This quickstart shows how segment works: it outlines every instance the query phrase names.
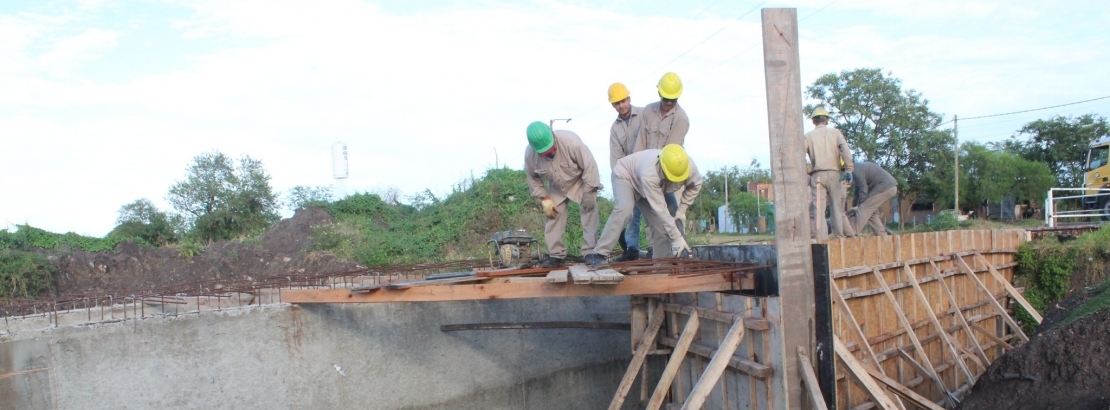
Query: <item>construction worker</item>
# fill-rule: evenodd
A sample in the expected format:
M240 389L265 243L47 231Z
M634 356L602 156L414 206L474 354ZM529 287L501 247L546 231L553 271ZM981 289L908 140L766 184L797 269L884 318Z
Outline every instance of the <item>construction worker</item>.
M592 153L575 133L565 130L553 131L548 124L537 121L529 125L526 132L529 144L525 153L525 170L529 187L532 195L541 199L541 206L547 218L545 225L545 239L548 249L549 256L541 262L540 267L556 267L563 266L567 253L563 240L567 219L567 201L572 200L579 204L584 243L582 249L583 255L594 252L599 222L597 203L597 192L604 188L600 183L599 172Z
M853 206L847 213L852 220L854 231L861 235L864 224L868 224L876 236L884 236L888 234L879 209L882 204L887 203L897 194L897 182L891 174L876 164L869 162L860 162L855 164L853 172L854 195Z
M619 115L610 128L610 167L614 168L618 160L634 152L636 141L642 127L641 115L643 108L632 106L630 94L626 86L618 82L612 84L608 90L608 100ZM639 244L640 216L638 212L634 212L633 216L619 238L624 252L618 260L634 260L639 258Z
M844 170L844 177L850 184L854 167L852 154L842 133L837 129L827 127L829 115L824 107L817 107L811 117L815 129L805 134L806 151L809 158L807 168L811 177L819 181L813 185L818 189L818 194L820 206L816 207L816 219L817 239L826 239L828 231L825 216L826 205L831 208L832 236L837 238L854 236L854 231L849 231L850 227L846 227L844 215L845 188L841 183L841 165ZM819 193L824 190L824 195Z
M612 179L615 206L593 253L585 256L587 264L595 268L604 265L608 254L616 243L622 229L637 206L642 210L652 232L653 257L685 256L691 251L676 223L685 219L685 213L700 191L703 180L696 166L680 145L670 144L660 149L651 149L638 152L620 159L613 170ZM682 198L675 215L669 211L663 197L665 193L672 193L683 189Z
M682 82L678 75L672 72L667 72L661 77L657 85L657 90L660 100L647 105L642 112L642 125L632 152L637 152L649 149L662 149L665 145L672 144L684 147L685 137L689 129L689 119L683 108L677 102L683 91ZM638 239L639 233L639 224L641 212L640 208L634 208L630 225L625 237L626 241L634 234ZM676 215L678 204L674 193L668 193L664 196L668 209L672 215ZM680 225L684 225L686 219L682 218ZM625 260L627 255L622 255L621 260Z

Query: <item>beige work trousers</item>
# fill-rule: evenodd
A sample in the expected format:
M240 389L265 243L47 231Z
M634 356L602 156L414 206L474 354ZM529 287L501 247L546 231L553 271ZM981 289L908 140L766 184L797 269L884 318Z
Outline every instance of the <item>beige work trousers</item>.
M832 236L838 238L854 236L854 231L850 225L846 225L847 219L844 214L845 188L840 182L840 173L836 171L816 171L811 174L811 178L819 178L820 182L817 188L820 206L816 207L815 212L817 239L822 240L827 238L829 232L825 216L826 207L831 207L830 218L832 222Z
M887 236L886 228L879 209L884 203L888 203L897 193L897 188L893 187L874 195L870 196L862 203L857 207L858 211L852 218L854 229L857 234L862 234L862 230L865 224L870 227L876 236Z
M563 259L567 257L567 250L563 241L568 217L567 206L571 199L565 199L556 206L557 218L547 218L545 225L545 241L548 248L548 252L551 257ZM597 236L599 224L599 213L596 205L592 208L580 207L580 212L584 243L581 251L583 256L593 252L597 242ZM583 195L597 195L595 193Z
M656 211L652 209L650 204L644 197L637 200L635 190L630 182L613 176L612 183L615 205L594 250L598 254L608 257L616 244L623 229L631 218L634 207L639 207L642 216L646 221L651 233L650 238L653 249L652 258L671 257L670 252L672 241L664 227L664 222L659 217Z

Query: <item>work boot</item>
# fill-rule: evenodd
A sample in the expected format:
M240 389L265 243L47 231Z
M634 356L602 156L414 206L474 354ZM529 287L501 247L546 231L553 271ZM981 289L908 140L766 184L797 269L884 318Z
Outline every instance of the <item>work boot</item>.
M584 259L587 266L592 269L600 268L608 266L605 256L595 253L585 255Z
M556 268L564 266L564 258L559 258L551 257L549 256L540 263L538 267L545 268Z
M627 248L620 256L613 260L613 262L617 262L632 261L639 259L639 252L640 254L639 248L633 247L631 248Z

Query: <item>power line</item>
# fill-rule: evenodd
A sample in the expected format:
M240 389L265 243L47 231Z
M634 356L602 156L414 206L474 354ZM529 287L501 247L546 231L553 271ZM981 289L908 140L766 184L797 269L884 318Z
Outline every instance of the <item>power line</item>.
M1110 96L1103 96L1103 97L1063 104L1057 105L1012 112L979 116L965 118L965 121L970 120L994 117L1010 115L1042 110L1061 107L1079 104L1094 101L1110 98ZM937 127L954 121L953 119L937 125Z

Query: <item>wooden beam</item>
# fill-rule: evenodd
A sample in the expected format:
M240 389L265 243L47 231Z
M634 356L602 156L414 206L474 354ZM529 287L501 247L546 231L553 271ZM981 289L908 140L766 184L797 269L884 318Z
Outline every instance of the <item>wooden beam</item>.
M772 376L773 372L769 366L748 359L737 357L733 357L727 366L750 376L761 378L766 378ZM689 349L689 353L697 355L707 359L712 359L716 353L716 348L703 345L694 342ZM665 346L673 347L677 345L677 339L664 336L660 338L659 343Z
M842 319L847 320L850 326L849 330L853 331L861 341L860 343L869 360L870 366L881 369L880 363L868 340L842 296L835 281L831 281L832 291L836 304L840 309L842 313Z
M883 293L881 289L860 290L859 288L843 289L842 294L846 300ZM942 277L950 277L958 274L962 274L962 270L958 269L947 269L942 271ZM899 282L897 283L891 283L890 287L892 291L904 288L910 287L909 282ZM920 279L918 283L922 285L937 280L932 276ZM999 268L1009 268L1017 265L1017 262L999 265ZM986 268L976 269L976 273L987 272Z
M969 265L964 261L962 257L957 255L954 258L958 265L965 270L966 276L970 277L979 289L984 293L988 295L988 299L998 312L1003 319L1022 340L1024 343L1029 340L1018 324L1011 318L1006 310L998 301L991 297L991 293L987 287L979 279Z
M675 346L656 387L646 407L646 410L658 410L661 406L671 387L673 380L686 358L686 354L697 335L700 324L697 313L694 313L689 316L679 339Z
M816 410L828 410L822 394L818 386L818 381L807 354L803 347L798 346L797 351L797 357L800 369L803 376L802 381L806 389L812 408Z
M348 289L281 289L280 300L286 303L358 303L413 302L555 297L607 296L707 292L736 290L730 273L682 277L665 275L628 275L623 282L615 285L575 285L567 283L544 283L540 282L518 283L465 284L455 285L427 286L395 291L380 290L370 293L353 293Z
M631 362L623 377L621 382L608 409L611 410L619 410L623 404L624 400L643 364L649 351L653 350L655 341L665 317L661 307L657 307L654 311L650 322L644 336L635 351ZM645 378L641 383L647 383Z
M975 352L985 365L989 366L990 362L989 358L982 347L977 338L971 330L967 321L958 305L956 297L942 277L941 271L935 263L929 262L934 272L934 276L938 281L949 301L950 310L951 310L968 337L972 342L973 347L975 347Z
M903 358L905 362L910 364L914 369L916 373L925 379L930 379L930 373L935 374L935 368L927 368L923 365L919 363L905 351L901 349L898 349L899 356ZM954 395L942 385L940 391L945 394L945 401L949 403L951 406L955 407L958 403ZM933 378L934 381L939 379Z
M987 267L994 279L1002 284L1010 295L1031 315L1038 324L1043 323L1043 318L1019 292L1014 288L1010 282L1006 280L982 254L976 252L975 256L979 258Z
M745 327L741 321L736 321L730 328L721 342L720 346L694 386L689 396L681 408L683 410L701 410L707 396L713 389L731 360L745 333Z
M937 405L927 398L917 393L911 389L905 386L877 371L873 369L868 369L869 374L877 381L885 385L891 391L905 399L915 406L929 410L945 410L944 408Z
M975 323L969 324L972 329L979 332L985 336L990 340L1001 346L1007 350L1012 350L1013 346L1008 343L991 332Z
M387 290L401 290L416 287L421 287L470 282L476 282L487 281L491 278L485 278L474 276L466 276L462 277L455 277L442 279L422 280L389 283L382 286Z
M745 327L750 330L766 331L770 329L770 322L766 319L742 315L737 313L731 313L711 309L668 303L662 303L665 311L685 314L689 315L695 312L701 318L707 319L728 324L734 323L738 320L744 321Z
M776 200L774 210L775 224L776 261L778 265L781 317L789 319L783 321L780 336L774 338L770 356L773 363L782 365L781 383L767 394L774 407L781 410L799 409L802 395L797 361L788 359L799 345L813 352L817 346L809 328L815 319L815 301L811 246L809 177L806 172L802 101L803 91L800 78L800 59L797 10L793 8L767 8L762 10L762 36L772 183Z
M876 405L885 410L898 410L898 406L894 402L875 381L867 370L852 354L842 342L838 338L834 337L834 349L837 355L845 364L849 373L863 388Z
M903 269L910 282L930 321L939 334L943 345L947 347L952 357L957 358L956 363L968 381L974 381L976 378L960 357L960 354L955 345L953 340L950 339L945 327L941 324L933 311L928 299L917 282L915 275L908 265L903 265Z
M965 251L963 252L955 252L934 256L874 265L865 265L842 268L831 271L833 278L841 278L861 275L868 273L874 268L881 270L898 268L907 263L911 265L924 264L931 262L938 262L948 260L953 256L957 255L964 256L972 255L977 251ZM981 252L991 254L1014 254L1017 250L1009 249L989 249ZM841 239L829 240L829 242L837 241L841 241Z
M873 269L873 273L892 305L899 321L902 327L906 330L906 334L910 339L924 364L925 373L923 375L932 378L939 389L949 395L951 394L938 375L921 343L892 292L889 289L882 275L877 269ZM953 406L957 403L953 402Z

